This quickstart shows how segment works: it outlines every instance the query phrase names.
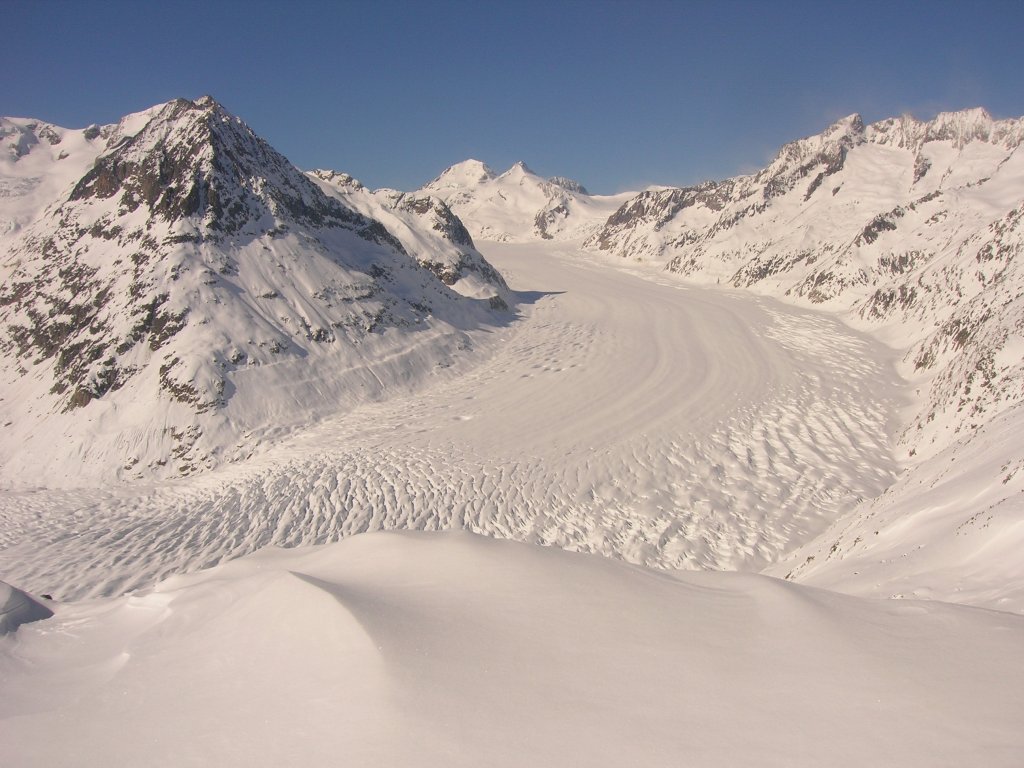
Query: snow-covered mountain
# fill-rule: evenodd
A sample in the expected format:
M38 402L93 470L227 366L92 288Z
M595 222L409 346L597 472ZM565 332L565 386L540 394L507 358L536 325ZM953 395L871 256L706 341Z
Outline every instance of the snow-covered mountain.
M0 172L3 259L0 289L0 415L7 437L0 448L4 475L24 481L45 476L49 484L80 475L181 475L251 453L259 435L282 432L367 398L392 385L410 386L469 346L464 329L502 321L504 282L468 242L454 243L450 235L462 228L449 212L449 232L435 231L420 213L389 218L401 227L400 236L316 184L210 97L195 101L177 100L128 117L115 125L72 131L29 120L3 120Z
M613 196L590 195L580 183L562 177L542 178L529 169L523 162L518 162L500 175L478 160L467 160L450 167L419 191L440 198L464 221L474 238L486 241L509 242L528 242L538 240L558 240L575 241L591 236L624 201L631 197L629 193Z
M903 117L866 125L857 114L838 121L821 134L787 144L765 169L750 175L690 187L644 192L621 207L585 246L619 256L656 261L692 282L742 288L841 313L848 323L870 331L904 353L901 373L917 387L918 396L906 411L899 442L913 467L889 494L858 509L813 544L797 552L776 572L832 585L861 583L868 592L916 592L891 586L927 582L946 595L978 582L947 570L950 558L967 563L977 575L1004 561L998 554L1015 545L1024 510L1014 478L1019 458L1011 440L992 438L1021 429L1024 398L1024 272L1017 261L1024 238L1024 119L994 120L983 109L941 114L929 122ZM847 555L855 555L848 567L835 564Z
M940 115L929 123L906 117L865 125L857 114L838 121L821 134L787 144L767 167L755 174L691 187L641 193L618 210L586 245L618 255L656 260L693 281L731 285L851 313L851 320L885 335L894 345L908 348L908 375L931 378L929 401L915 416L905 440L916 452L935 452L1024 396L1024 367L1012 339L1024 315L1018 296L1024 276L1013 264L1024 234L1019 225L1024 212L1024 119L998 121L977 109Z

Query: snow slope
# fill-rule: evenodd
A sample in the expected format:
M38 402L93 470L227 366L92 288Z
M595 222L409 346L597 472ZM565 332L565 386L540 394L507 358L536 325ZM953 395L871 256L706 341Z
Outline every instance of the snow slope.
M0 638L0 736L6 763L19 766L182 765L255 766L301 765L474 766L865 766L1019 766L1024 755L1023 617L933 603L854 599L758 576L722 573L657 573L600 558L454 534L374 534L319 548L268 550L191 576L175 577L139 595L55 607L57 615Z
M412 217L402 222L404 243L378 222L330 195L207 96L195 102L179 100L127 117L119 125L73 132L24 121L5 122L2 188L18 192L0 200L0 210L15 237L0 243L0 352L1 480L6 483L68 485L194 473L245 458L275 437L388 393L414 390L437 366L468 365L466 328L499 326L509 320L502 279L471 246L461 251Z
M545 245L490 245L486 254L518 290L524 317L495 334L470 332L480 363L456 379L440 368L434 384L410 396L362 406L271 447L248 461L193 478L90 491L27 490L0 495L0 571L13 583L65 599L140 588L168 575L205 566L266 546L319 543L370 530L464 528L492 535L592 552L662 567L761 569L814 537L862 498L873 498L892 483L900 466L890 452L891 421L902 397L889 350L824 315L733 292L688 289L673 277L648 268L631 275L552 243Z
M1024 562L1020 556L1024 542L1024 460L1020 447L1024 417L1018 404L934 457L905 472L886 492L838 518L821 536L787 556L765 572L822 587L860 595L880 597L908 597L946 600L1021 612L1024 605Z
M502 174L497 174L479 160L466 160L447 169L419 191L441 198L464 222L474 238L485 241L506 242L530 242L540 240L576 241L592 235L617 208L631 197L630 193L608 196L591 195L577 182L560 177L545 179L532 172L523 162L518 162Z

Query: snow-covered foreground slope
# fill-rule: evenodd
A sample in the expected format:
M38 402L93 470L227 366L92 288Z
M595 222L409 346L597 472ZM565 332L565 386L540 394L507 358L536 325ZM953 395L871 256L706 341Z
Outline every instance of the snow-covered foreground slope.
M735 292L688 289L673 277L650 269L634 275L550 245L491 245L486 251L524 300L522 320L498 331L470 333L484 361L460 378L438 373L435 385L413 395L365 405L265 451L246 462L190 479L89 491L23 491L0 494L0 572L16 586L65 598L120 592L263 547L324 542L367 530L461 528L667 567L760 569L815 537L859 500L881 494L899 470L889 450L890 421L901 396L887 349L826 316Z
M1016 767L1024 758L1023 617L935 603L860 600L753 575L717 573L661 574L604 559L454 533L432 534L370 534L312 550L266 550L212 570L172 579L136 595L55 607L56 615L0 640L0 737L6 764L21 766L200 765L237 766L324 765L437 766L787 766Z

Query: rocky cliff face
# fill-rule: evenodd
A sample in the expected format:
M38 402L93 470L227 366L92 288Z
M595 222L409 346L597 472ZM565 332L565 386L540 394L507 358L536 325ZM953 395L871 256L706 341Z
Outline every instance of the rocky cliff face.
M935 452L1024 396L1020 355L1014 355L1024 313L1019 297L1024 278L1015 263L1023 233L1019 225L1024 197L1024 158L1020 151L1024 120L994 120L981 109L940 115L927 123L906 117L866 125L856 114L835 123L821 134L787 144L767 167L755 174L686 188L643 193L622 206L586 245L621 256L665 262L667 268L695 281L744 288L850 313L850 320L884 334L894 344L908 348L905 373L926 383L928 394L904 437L909 450Z
M447 259L440 237L419 237L412 252L382 223L329 194L209 97L195 101L177 100L110 126L76 133L80 154L90 147L95 161L27 221L23 199L14 234L4 252L0 290L0 346L5 358L2 408L9 430L19 430L27 442L54 413L87 455L94 439L72 423L76 411L106 415L118 437L99 451L101 465L114 453L125 472L188 472L215 464L226 439L237 439L226 413L245 408L238 393L240 380L257 381L263 372L301 361L326 378L373 358L369 351L414 346L414 332L432 328L433 344L448 333L452 340L436 347L457 346L458 329L489 322L494 309L487 299L505 288L499 275L469 246L479 271L489 270L472 299L453 292L430 264ZM10 167L33 161L40 135L61 137L60 131L7 132L5 140L20 153ZM261 417L251 409L233 421L258 429ZM454 238L466 233L452 216L445 223ZM134 413L123 425L110 414L117 409ZM148 414L136 407L151 403Z

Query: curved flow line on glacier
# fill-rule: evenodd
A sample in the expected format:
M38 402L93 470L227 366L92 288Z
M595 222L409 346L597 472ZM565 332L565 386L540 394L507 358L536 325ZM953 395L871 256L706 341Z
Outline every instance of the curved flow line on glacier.
M506 330L491 356L466 375L412 395L369 405L274 446L251 461L178 481L92 492L46 491L0 494L0 516L9 546L0 553L0 569L13 583L68 599L127 591L173 573L205 567L265 546L321 543L368 530L463 528L498 536L609 555L652 566L759 570L817 534L859 499L876 495L891 483L899 467L890 450L890 423L901 393L888 349L846 328L834 318L731 292L690 288L655 272L637 275L549 245L490 246L486 252L515 288L544 293L523 304L524 318Z

